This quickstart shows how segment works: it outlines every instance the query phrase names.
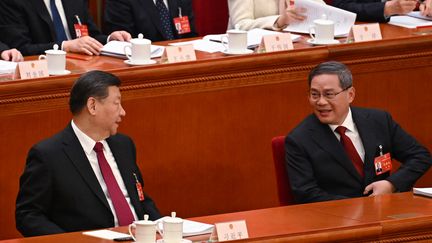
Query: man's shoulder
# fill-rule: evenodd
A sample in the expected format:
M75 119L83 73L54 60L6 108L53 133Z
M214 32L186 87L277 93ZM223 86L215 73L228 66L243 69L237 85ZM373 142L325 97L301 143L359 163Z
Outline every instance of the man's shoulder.
M294 128L291 131L288 135L292 136L303 135L304 137L305 132L313 128L320 124L319 123L315 115L313 114L311 114L306 117Z
M354 120L359 117L365 117L371 119L378 120L387 119L391 117L391 116L387 111L379 109L372 108L352 107L351 106L352 113Z

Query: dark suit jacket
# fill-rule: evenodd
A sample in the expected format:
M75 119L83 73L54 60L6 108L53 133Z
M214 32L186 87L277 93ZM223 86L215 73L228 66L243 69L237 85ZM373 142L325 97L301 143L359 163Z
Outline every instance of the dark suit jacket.
M385 22L389 21L389 18L385 18L384 14L384 10L385 2L381 2L381 0L333 0L331 5L357 14L357 21L372 22Z
M145 36L143 37L152 41L160 41L167 40L167 37L163 36L162 24L156 7L153 0L106 0L105 13L104 33L109 33L118 30L124 30L129 32L135 39L140 32ZM175 38L184 38L197 36L195 31L194 18L192 8L192 0L167 0L172 19L179 16L179 7L181 7L183 17L184 16L188 16L191 27L191 33L179 35L173 26L173 30Z
M301 203L322 201L363 196L364 188L372 182L385 179L391 182L398 191L409 191L414 184L428 169L432 163L430 153L396 123L388 113L378 110L357 108L351 107L353 120L356 125L365 150L364 170L365 176L363 180L346 154L341 144L328 125L320 123L315 115L310 115L291 132L287 135L285 143L287 170L295 200ZM378 145L383 145L383 153L390 152L392 158L402 162L401 167L395 172L391 174L388 172L377 176L375 172L374 158L379 155Z
M64 130L50 138L39 143L32 147L28 155L25 170L20 179L20 187L16 203L16 227L25 236L32 236L110 227L114 227L114 218L107 200L88 160L70 124ZM107 139L127 189L132 204L139 219L143 219L143 214L149 214L151 220L161 218L158 210L150 197L146 195L144 201L140 202L135 185L134 172L145 189L140 171L136 164L135 146L129 137L119 134Z
M9 47L3 43L1 41L0 44L0 54L4 51L9 49Z
M2 33L2 40L11 47L16 48L21 51L23 55L34 55L43 53L46 50L51 49L55 43L55 33L53 23L43 0L0 0L0 33ZM78 15L82 23L88 25L89 35L93 37L103 44L106 44L107 36L102 34L94 23L88 11L87 0L62 0L63 6L68 24L68 26L72 39L77 38L73 26L77 21L74 15ZM60 47L62 43L57 43Z

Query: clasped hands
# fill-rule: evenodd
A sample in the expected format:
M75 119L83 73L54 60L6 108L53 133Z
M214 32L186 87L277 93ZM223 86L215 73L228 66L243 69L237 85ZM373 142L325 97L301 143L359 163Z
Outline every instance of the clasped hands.
M89 36L83 36L85 37L77 38L72 40L64 41L63 44L63 50L67 52L71 52L82 53L89 55L99 55L103 46L100 42L93 38ZM109 40L128 41L131 39L131 35L128 32L124 31L115 31L109 36Z

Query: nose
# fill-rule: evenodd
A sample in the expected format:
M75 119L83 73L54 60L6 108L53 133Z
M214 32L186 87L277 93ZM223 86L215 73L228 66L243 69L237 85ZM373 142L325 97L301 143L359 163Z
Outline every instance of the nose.
M124 117L126 115L126 111L124 109L122 105L120 105L120 116Z
M328 103L326 99L325 99L323 95L320 95L320 96L317 101L316 101L318 105L324 105Z

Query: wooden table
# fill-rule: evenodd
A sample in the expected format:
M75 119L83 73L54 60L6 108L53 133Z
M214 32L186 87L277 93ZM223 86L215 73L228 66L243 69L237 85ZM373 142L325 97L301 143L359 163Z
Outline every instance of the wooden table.
M432 199L418 196L413 196L411 192L372 197L360 198L317 203L280 207L239 212L192 218L190 219L211 224L245 219L250 239L240 241L242 242L368 242L376 241L387 242L432 241L432 234L430 230L432 226ZM15 239L1 242L16 243L74 242L87 243L103 243L112 241L86 236L77 232L47 236ZM195 241L209 239L208 235L189 238ZM128 232L125 226L114 230L124 233Z
M130 135L136 143L138 163L144 176L145 182L144 190L151 195L165 216L173 209L183 218L279 206L278 202L270 142L273 136L286 134L310 112L306 94L307 90L306 77L311 68L323 61L332 60L342 61L352 69L357 94L354 105L386 109L410 133L428 148L432 148L432 109L430 92L432 88L432 36L429 29L411 30L383 24L382 29L383 41L343 44L331 46L309 46L304 39L295 44L295 50L285 52L239 56L225 56L220 53L198 53L198 61L174 64L161 64L144 67L128 67L122 60L108 57L94 57L88 61L67 59L67 69L72 71L72 75L0 83L0 202L0 239L14 238L19 236L15 229L14 217L15 199L18 189L18 180L23 170L27 152L32 145L64 128L71 118L67 105L68 93L73 82L81 73L96 69L106 70L119 76L123 80L122 90L123 104L127 114L120 127L120 132ZM430 186L432 182L431 171L419 181L418 186Z

